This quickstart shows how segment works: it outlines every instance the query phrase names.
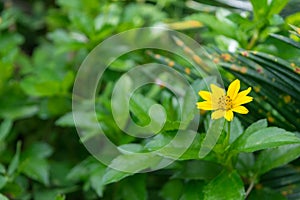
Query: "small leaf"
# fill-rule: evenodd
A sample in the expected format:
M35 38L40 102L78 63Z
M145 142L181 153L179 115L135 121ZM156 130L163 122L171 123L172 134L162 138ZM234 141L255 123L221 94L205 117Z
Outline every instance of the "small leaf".
M0 162L0 174L2 174L6 173L6 168L5 170L4 164L3 166Z
M20 171L29 177L46 185L50 184L49 183L49 166L47 160L39 158L32 157L28 158L20 164Z
M0 141L2 141L6 138L10 131L12 127L13 121L10 119L5 119L2 123L0 127Z
M5 186L8 180L9 179L5 176L1 176L0 174L0 190Z
M15 172L18 167L20 158L21 143L20 140L17 144L16 152L8 168L8 176L10 176Z
M31 144L31 146L22 153L22 158L32 157L39 158L46 158L50 156L53 152L53 150L51 146L49 144L40 142L36 142L36 143Z
M245 195L244 186L242 181L239 175L236 171L230 172L226 171L222 171L216 178L209 182L209 183L204 189L204 200L219 200L223 199L225 200L230 199L239 200L243 200Z
M105 173L105 168L106 167L102 166L100 167L93 172L90 176L90 182L91 186L94 190L97 193L98 197L102 197L104 188L104 185L102 181L103 174Z

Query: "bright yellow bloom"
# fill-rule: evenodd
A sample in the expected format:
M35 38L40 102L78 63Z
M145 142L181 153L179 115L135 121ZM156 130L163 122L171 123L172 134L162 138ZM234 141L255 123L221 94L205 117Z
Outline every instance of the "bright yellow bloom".
M212 119L218 119L224 117L228 121L232 121L234 116L232 112L236 112L242 114L246 114L249 112L248 109L241 105L251 102L254 98L247 96L251 90L251 86L246 90L239 92L240 88L240 81L237 79L230 84L226 95L225 91L221 88L213 84L210 85L211 91L213 92L203 91L199 91L199 95L206 101L202 102L197 102L197 109L208 110L216 110L211 114Z

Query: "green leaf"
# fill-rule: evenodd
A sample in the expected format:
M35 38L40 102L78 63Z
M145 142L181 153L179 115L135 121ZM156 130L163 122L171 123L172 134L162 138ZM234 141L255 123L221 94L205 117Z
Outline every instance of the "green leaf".
M297 43L296 41L292 39L281 35L275 34L271 33L273 34L270 34L271 36L282 41L287 43L299 49L300 49L300 45L298 41Z
M49 144L40 142L36 142L36 143L31 144L31 146L26 149L22 154L22 158L34 157L37 158L46 158L52 155L53 151L52 147Z
M0 190L5 186L8 181L8 178L5 176L0 175Z
M67 176L67 179L71 180L75 182L87 180L91 173L100 168L103 167L99 162L99 161L92 157L89 157L83 161L75 166L76 167L73 167Z
M232 143L244 132L244 128L241 123L239 119L236 116L231 123L230 141L230 143ZM228 126L228 123L225 124ZM225 130L227 130L226 128Z
M267 120L265 119L261 119L263 120L260 120L252 124L246 129L244 133L239 136L232 144L230 148L236 148L236 146L239 146L241 141L245 140L248 137L255 132L261 129L262 129L266 128L268 124L267 125Z
M174 132L168 132L161 134L159 134L156 136L145 145L145 148L149 150L150 151L156 151L161 155L175 159L183 160L190 159L197 159L200 147L200 143L202 140L202 136L199 134L195 133L191 131L184 131L184 133L177 134L177 133L173 131ZM193 139L193 141L190 140Z
M30 157L21 163L20 167L20 171L26 175L27 176L31 178L44 184L44 185L48 185L49 183L49 166L47 160L39 158L34 157Z
M2 174L6 173L6 168L5 170L4 164L3 166L0 162L0 174Z
M66 199L65 195L60 195L60 194L56 196L55 199L56 200L65 200Z
M5 119L2 123L0 127L0 141L3 141L8 135L12 127L13 123L14 122L10 119Z
M268 17L269 17L275 14L279 14L281 11L286 5L289 1L290 0L271 0L271 2L269 6Z
M279 193L281 192L274 191L268 188L263 188L261 189L252 191L247 199L252 200L265 199L280 200L286 200L286 198Z
M224 125L224 119L223 118L216 120L212 120L212 121L204 139L202 143L201 148L199 152L199 157L202 158L203 158L210 153L209 152L213 149L219 138L222 132Z
M239 200L243 200L245 196L244 186L242 181L239 175L236 171L230 172L226 171L222 171L216 178L209 182L207 186L204 189L204 200L225 200L230 199Z
M0 200L9 200L7 197L0 193Z
M296 159L300 156L300 144L290 144L292 145L287 145L281 146L277 148L265 150L260 153L255 164L255 168L258 172L259 174L263 174L270 170L275 168L286 164Z
M198 160L200 161L193 160L195 161L190 161L186 163L182 170L181 170L172 176L175 178L202 180L210 180L214 178L221 172L222 168L221 166L215 163L203 160Z
M184 184L183 183L181 180L174 179L167 182L163 187L160 193L160 196L167 200L178 200L180 197L183 191Z
M138 174L131 177L126 178L122 183L121 185L122 189L122 199L127 200L146 200L147 198L146 182L145 175Z
M107 168L106 172L105 173L102 178L102 181L104 185L106 185L112 183L117 182L131 175L132 175L132 173L128 173L116 170L111 168Z
M188 181L190 182L186 183L185 182L184 191L180 199L181 200L200 200L204 199L203 188L204 188L204 184L203 182L195 181Z
M259 150L276 147L288 144L291 144L300 143L300 138L298 137L294 134L290 132L288 132L283 129L278 128L274 127L271 127L263 129L257 131L253 133L247 137L240 140L239 141L239 145L234 149L240 152L253 152Z
M149 152L148 154L129 154L121 155L114 159L109 166L111 168L108 168L103 176L103 182L106 184L116 182L132 174L137 173L145 169L149 168L154 167L160 162L162 158L161 157L156 155Z
M21 146L21 142L19 141L17 144L16 152L12 160L9 165L7 174L10 176L15 172L19 165L20 155Z
M96 169L92 174L91 172L90 178L90 182L91 186L94 190L97 193L98 197L102 197L104 188L104 185L102 181L102 178L105 172L105 168L104 166L100 166L100 167Z
M268 0L250 0L251 4L252 4L254 16L256 20L260 20L265 18L266 16L267 11L268 7Z
M250 177L252 175L252 171L254 167L255 162L255 158L253 153L241 153L238 155L238 159L236 164L236 168L241 176Z
M234 24L230 23L226 22L228 21L218 19L217 17L210 14L202 13L198 14L190 15L188 19L195 20L197 20L203 23L219 34L221 34L231 38L235 38L236 34L236 28Z

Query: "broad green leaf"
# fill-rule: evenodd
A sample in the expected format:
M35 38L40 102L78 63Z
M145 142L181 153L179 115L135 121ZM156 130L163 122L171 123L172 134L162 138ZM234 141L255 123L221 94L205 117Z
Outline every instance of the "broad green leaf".
M3 141L8 135L12 127L13 121L11 119L7 119L5 120L1 123L0 130L0 141Z
M102 178L102 181L104 185L106 185L112 183L117 182L131 175L132 175L132 173L128 173L116 170L111 168L107 168L106 172L105 173Z
M44 184L44 185L48 185L49 183L49 165L47 161L47 160L39 158L33 157L29 157L21 163L19 168L21 172L25 174L27 176L35 180Z
M147 198L146 182L145 175L138 174L127 178L121 183L122 192L122 196L124 200L146 200Z
M137 118L141 126L145 126L149 124L151 120L148 114L150 107L155 104L155 103L156 102L151 99L147 98L140 94L135 94L131 96L130 103L130 110Z
M182 170L179 171L172 176L175 178L189 179L202 180L206 180L208 181L214 178L221 172L222 168L221 166L215 163L209 161L201 160L198 161L194 160L195 161L190 161L185 164Z
M203 191L204 185L204 183L199 181L188 181L190 182L186 183L185 182L184 191L181 197L180 196L180 200L202 200L204 197Z
M90 174L90 181L89 179L92 188L93 188L96 193L97 193L98 197L102 197L104 188L104 185L102 181L102 178L105 172L105 168L104 166L100 166L100 167L96 169L93 173Z
M114 182L116 182L132 174L137 173L145 169L156 167L156 165L163 159L159 156L154 155L156 154L147 153L145 154L129 154L121 155L114 159L109 166L103 176L103 183L108 184Z
M163 156L181 160L192 159L197 159L200 147L200 143L202 140L202 136L199 134L195 133L191 131L185 131L181 133L177 133L173 131L174 132L169 132L161 134L159 134L156 136L145 145L145 148L149 150L150 151L157 151L158 154ZM193 139L193 141L190 140Z
M204 139L201 146L199 153L199 157L202 158L203 158L210 153L209 152L213 149L217 142L222 132L224 125L224 119L223 118L216 120L212 120L212 121Z
M238 171L240 175L248 177L252 175L253 167L254 169L255 158L253 153L240 153L238 156L237 162L235 167Z
M286 164L300 157L300 144L292 144L290 145L286 145L275 148L262 151L257 158L257 160L255 164L256 172L257 170L259 174L263 174L270 170L275 168Z
M40 142L37 142L30 145L22 154L22 158L34 157L37 158L46 158L52 155L53 151L52 147L49 144Z
M264 199L281 200L286 200L286 198L280 194L280 192L275 191L268 188L263 188L261 189L252 191L247 199L252 200Z
M238 200L244 200L245 195L244 186L242 181L239 175L236 171L230 172L226 171L222 171L218 176L208 183L208 184L204 189L204 200L227 200L231 199Z
M91 173L93 173L96 169L96 172L99 168L104 167L96 159L92 157L88 157L80 163L78 164L74 167L71 170L67 175L67 179L74 181L74 182L83 181L87 180Z
M57 198L60 199L64 199L63 195L60 194L62 194L71 193L77 191L78 191L79 188L76 186L69 186L71 187L66 187L58 189L53 188L49 189L45 189L39 188L37 187L33 194L33 199L36 200L56 200Z
M14 106L16 105L9 105L1 110L0 111L0 115L5 118L16 119L21 119L25 118L30 117L37 113L39 109L38 106L34 105L23 105L16 107Z
M8 178L5 176L0 175L0 190L5 186L8 181Z
M0 174L2 174L6 173L6 168L5 170L4 164L3 166L0 162Z
M0 200L9 200L7 197L0 193Z
M259 150L281 146L287 144L293 144L300 143L300 138L298 137L294 134L290 132L288 132L282 129L274 127L271 127L263 129L257 131L253 133L247 137L240 140L239 141L239 145L234 149L240 152L253 152Z
M240 145L239 143L244 140L252 134L257 131L261 129L262 129L266 128L268 124L267 125L267 120L263 119L261 120L260 120L252 124L246 129L244 133L239 136L232 144L230 148L235 148L235 147Z
M15 172L19 165L20 155L21 148L21 144L20 140L17 144L16 152L14 156L9 165L7 174L10 176Z
M165 184L160 192L160 196L167 200L178 200L182 194L183 193L184 183L180 180L174 179L169 181Z

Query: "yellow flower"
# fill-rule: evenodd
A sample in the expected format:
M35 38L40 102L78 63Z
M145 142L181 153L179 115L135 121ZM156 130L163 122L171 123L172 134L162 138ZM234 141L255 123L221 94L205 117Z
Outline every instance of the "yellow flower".
M225 91L221 88L213 84L210 85L211 91L213 92L203 91L199 91L199 95L206 101L202 102L197 102L197 109L208 110L216 110L212 114L212 119L218 119L224 117L228 121L232 121L234 116L233 113L234 112L242 114L246 114L249 112L248 109L241 105L251 102L254 98L247 96L251 90L251 86L246 90L239 92L240 88L240 81L237 79L230 84L226 95Z

